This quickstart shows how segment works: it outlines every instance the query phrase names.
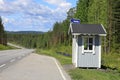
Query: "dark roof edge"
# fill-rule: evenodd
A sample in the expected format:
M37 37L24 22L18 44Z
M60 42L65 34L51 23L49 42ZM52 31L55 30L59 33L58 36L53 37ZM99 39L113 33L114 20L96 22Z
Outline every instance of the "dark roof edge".
M107 34L107 32L103 25L101 24L102 27L106 34Z
M70 25L68 31L68 36L71 32L73 36L74 35L95 35L102 36L106 36L107 34L106 30L102 24L98 24L101 25L105 33L106 34L95 34L83 33L73 33L72 24L74 23L70 23Z

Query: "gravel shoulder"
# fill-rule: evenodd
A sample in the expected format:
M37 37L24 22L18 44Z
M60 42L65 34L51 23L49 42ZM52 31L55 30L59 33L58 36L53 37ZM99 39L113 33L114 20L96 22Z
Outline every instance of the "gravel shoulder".
M1 72L0 75L0 80L71 80L69 76L63 69L59 63L55 58L42 55L38 55L38 54L33 53L31 54L18 62L12 65L6 69Z

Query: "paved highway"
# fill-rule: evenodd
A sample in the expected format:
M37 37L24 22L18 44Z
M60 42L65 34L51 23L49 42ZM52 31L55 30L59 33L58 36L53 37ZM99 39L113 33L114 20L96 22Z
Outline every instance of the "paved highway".
M5 69L0 73L0 80L71 80L70 78L59 63L56 59L51 57L40 55L33 53L31 54L28 56L27 56L21 60Z
M10 50L0 51L0 71L1 71L10 65L19 60L28 55L34 51L33 49L17 49L13 50Z
M17 49L11 50L0 51L0 80L71 80L70 76L66 73L58 61L54 58L46 56L40 55L33 53L34 51L34 49L26 49L21 47L21 49ZM9 44L9 45L13 45L14 46L13 44ZM20 48L19 45L18 48ZM30 56L27 56L28 55Z

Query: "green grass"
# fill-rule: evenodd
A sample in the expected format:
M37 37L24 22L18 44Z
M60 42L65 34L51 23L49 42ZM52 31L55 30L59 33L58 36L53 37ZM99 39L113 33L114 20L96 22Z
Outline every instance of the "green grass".
M60 52L64 52L70 54L72 54L72 46L65 46L61 45L61 46L54 48L52 48L52 50Z
M56 53L56 51L49 49L44 49L46 50L42 49L37 49L36 53L37 52L39 54L46 55L54 57L58 60L59 60L59 62L63 65L68 64L72 64L72 61L71 63L72 59L71 57L67 57Z
M120 80L120 74L116 72L112 71L105 71L107 72L103 71L94 69L83 69L75 68L77 69L70 70L69 73L71 76L72 80Z
M74 69L69 71L69 73L71 76L73 80L120 80L120 54L112 53L114 54L109 54L105 55L107 54L102 54L102 65L106 67L106 70L102 70L90 69L78 69L80 68Z
M0 43L0 50L4 50L15 49L15 47L7 46L1 45Z
M102 65L103 65L107 67L113 69L117 69L120 73L120 54L114 53L110 54L106 54L102 55Z
M102 55L102 65L106 67L108 69L104 70L90 69L82 69L78 68L70 70L68 72L70 75L72 79L73 80L120 80L120 70L119 72L120 64L120 55L118 54L117 54L113 53L115 54L110 54L104 55L106 54ZM62 65L71 64L72 64L71 61L72 63L72 59L71 57L67 57L59 54L56 54L56 51L64 52L69 53L71 54L71 50L70 46L68 47L64 46L60 46L62 47L58 47L49 49L37 49L36 53L37 52L39 54L46 55L54 57L59 60Z

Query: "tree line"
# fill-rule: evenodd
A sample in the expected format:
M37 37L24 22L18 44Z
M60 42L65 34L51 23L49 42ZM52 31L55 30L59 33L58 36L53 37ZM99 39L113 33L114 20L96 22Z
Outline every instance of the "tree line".
M32 48L48 48L55 47L59 46L64 45L66 46L71 45L72 41L72 36L70 35L68 35L68 30L71 18L75 18L80 19L80 23L83 24L103 24L107 31L107 37L103 38L103 44L102 42L103 50L104 52L108 53L114 50L115 51L119 51L120 49L120 26L119 28L120 24L120 0L78 0L77 2L77 6L73 8L70 9L67 13L67 17L64 21L60 22L56 22L53 27L53 30L51 30L43 34L36 34L38 35L32 34L27 34L29 35L23 34L8 34L10 35L8 39L10 41L14 41L27 47Z
M120 48L119 49L120 45L120 42L119 44L120 40L119 41L120 37L120 26L119 28L120 24L120 0L80 0L77 2L77 6L76 9L77 7L76 13L74 17L79 18L81 21L81 23L97 24L104 24L102 25L106 28L107 32L107 36L104 40L103 45L104 52L110 53L108 52L111 52L114 48L115 52L117 49L119 52Z
M48 48L55 47L59 46L64 45L66 46L71 45L71 36L68 35L69 21L70 20L64 20L64 21L60 23L58 22L55 23L52 31L50 31L40 34L32 34L34 33L24 34L25 33L21 34L23 33L18 34L12 33L7 34L8 36L8 41L10 42L14 42L28 48Z
M4 32L4 27L2 22L2 18L0 16L0 44L5 45L7 45L7 36L5 30Z

